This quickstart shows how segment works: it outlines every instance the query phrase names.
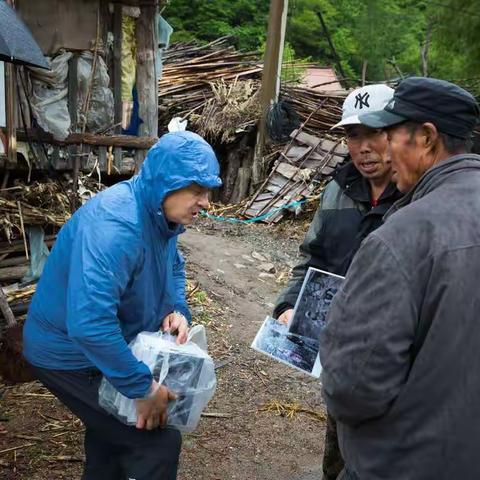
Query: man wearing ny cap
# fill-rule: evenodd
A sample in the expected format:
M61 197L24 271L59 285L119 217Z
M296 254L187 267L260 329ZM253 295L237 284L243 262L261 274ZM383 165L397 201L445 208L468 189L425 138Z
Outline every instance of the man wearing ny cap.
M392 98L394 90L384 85L372 85L357 89L349 94L344 103L342 120L332 128L343 128L346 134L351 161L335 173L333 180L328 184L309 230L300 248L302 259L293 270L292 278L278 299L273 315L282 322L287 323L291 316L306 273L310 266L341 275L345 274L356 251L364 238L381 224L383 216L400 194L391 182L391 167L387 151L387 135L380 129L370 128L360 124L359 117L361 113L381 110ZM339 449L336 434L335 421L328 417L323 468L325 480L335 480L343 467L343 461Z
M326 327L320 339L324 394L328 409L337 421L339 440L346 466L340 479L378 480L480 479L480 386L479 323L480 297L477 284L480 277L480 156L467 153L471 145L471 135L479 117L479 108L474 96L457 86L441 80L422 78L410 78L403 81L384 110L360 116L361 121L372 128L384 128L388 135L394 181L405 196L387 213L384 224L365 240L355 256L342 287L333 300Z

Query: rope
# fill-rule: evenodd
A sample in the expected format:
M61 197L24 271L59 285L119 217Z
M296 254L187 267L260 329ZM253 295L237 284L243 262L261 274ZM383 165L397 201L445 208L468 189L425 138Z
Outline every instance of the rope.
M258 222L263 220L271 216L279 211L300 205L315 200L313 199L304 199L306 200L295 201L280 207L275 208L264 214L259 216L248 219L228 218L230 217L218 216L212 215L207 212L203 210L199 213L204 217L211 219L211 220L227 222L237 224L248 224Z

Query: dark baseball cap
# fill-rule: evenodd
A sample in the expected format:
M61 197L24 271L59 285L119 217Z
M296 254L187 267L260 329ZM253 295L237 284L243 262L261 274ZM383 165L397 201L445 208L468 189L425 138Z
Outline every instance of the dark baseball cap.
M372 128L386 128L409 120L421 123L429 122L434 124L439 131L460 138L469 138L477 123L479 116L479 106L474 96L459 86L443 80L424 77L411 77L402 81L396 90L393 97L383 110L364 114L359 116L360 123Z

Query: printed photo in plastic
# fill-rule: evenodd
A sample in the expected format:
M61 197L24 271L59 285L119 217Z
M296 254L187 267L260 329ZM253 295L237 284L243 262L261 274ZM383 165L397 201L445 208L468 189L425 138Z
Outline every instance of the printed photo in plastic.
M296 303L293 315L290 321L288 330L291 333L312 339L317 342L320 336L321 330L325 327L327 316L332 300L342 284L344 277L336 275L313 268L309 268Z
M169 403L167 413L171 424L180 425L187 425L194 398L194 393L198 383L202 369L204 360L202 358L174 353L168 353L168 372L165 378L161 383L177 395L177 399ZM159 379L164 358L161 352L157 358L153 372L153 378Z
M318 354L318 342L295 334L289 333L287 325L278 323L274 318L267 317L258 332L251 346L254 349L290 366L317 377L319 376L319 370L316 374L316 366L319 365Z

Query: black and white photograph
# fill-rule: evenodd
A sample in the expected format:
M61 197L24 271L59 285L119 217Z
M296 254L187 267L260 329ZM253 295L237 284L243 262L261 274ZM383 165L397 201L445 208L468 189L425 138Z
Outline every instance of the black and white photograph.
M316 377L319 376L318 342L289 332L287 326L270 317L266 317L251 346L254 349L290 366Z
M304 337L317 341L323 328L325 327L328 313L332 300L339 289L345 277L343 277L310 267L306 276L291 319L288 328L289 332Z

